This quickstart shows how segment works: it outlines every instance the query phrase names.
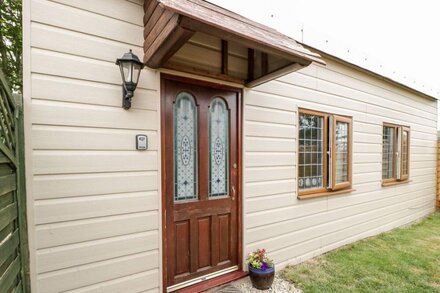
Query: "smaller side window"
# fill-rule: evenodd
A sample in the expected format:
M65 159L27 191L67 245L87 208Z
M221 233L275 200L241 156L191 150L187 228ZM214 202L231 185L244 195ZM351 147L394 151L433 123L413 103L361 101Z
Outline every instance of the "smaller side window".
M409 178L409 168L410 160L409 162L410 144L410 128L405 126L386 123L383 126L382 153L382 181L384 185L395 182L404 181Z

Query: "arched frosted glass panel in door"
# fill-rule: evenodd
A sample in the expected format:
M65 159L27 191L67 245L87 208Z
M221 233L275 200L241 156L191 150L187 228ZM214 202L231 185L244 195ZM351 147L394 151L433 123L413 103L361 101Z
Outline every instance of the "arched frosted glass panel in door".
M197 180L198 176L197 171L197 109L194 98L190 93L183 92L178 95L175 103L173 107L174 117L174 200L177 201L197 199Z
M229 148L229 110L227 109L225 101L220 98L216 98L210 103L209 112L209 173L209 197L223 196L228 194L229 174L228 176Z

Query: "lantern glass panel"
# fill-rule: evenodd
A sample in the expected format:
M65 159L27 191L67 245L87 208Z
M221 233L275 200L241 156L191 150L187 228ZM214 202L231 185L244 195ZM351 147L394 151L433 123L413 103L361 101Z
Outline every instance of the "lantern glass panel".
M121 62L121 65L120 65L122 69L123 77L125 83L130 82L131 82L132 76L132 62L128 61L129 62L125 61L126 62Z
M133 78L132 82L135 84L139 83L138 82L139 77L141 70L141 65L137 63L133 63Z

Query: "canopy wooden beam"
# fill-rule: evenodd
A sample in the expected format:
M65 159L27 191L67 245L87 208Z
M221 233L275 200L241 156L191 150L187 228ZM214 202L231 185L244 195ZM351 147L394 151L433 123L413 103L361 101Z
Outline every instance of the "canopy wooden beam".
M221 73L227 75L228 75L228 55L229 57L228 50L228 41L222 40L221 41L221 50L222 66Z
M247 74L248 82L254 80L254 66L255 66L254 62L255 56L254 58L255 53L254 49L249 48L248 51L248 76Z
M255 79L246 83L245 86L251 88L257 86L266 82L288 74L288 73L296 71L304 67L304 66L301 65L297 63L293 63L291 64L286 66Z

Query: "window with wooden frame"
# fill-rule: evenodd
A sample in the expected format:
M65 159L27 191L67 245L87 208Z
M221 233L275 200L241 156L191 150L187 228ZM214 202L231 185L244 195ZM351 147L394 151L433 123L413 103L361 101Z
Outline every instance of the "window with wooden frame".
M410 127L388 123L384 123L383 128L382 157L382 181L383 185L388 185L400 182L403 182L409 179L409 166L410 162L409 158L410 152Z
M351 182L352 134L352 118L321 112L303 109L299 109L298 130L298 172L297 181L299 198L305 198L314 197L351 190L352 180Z

